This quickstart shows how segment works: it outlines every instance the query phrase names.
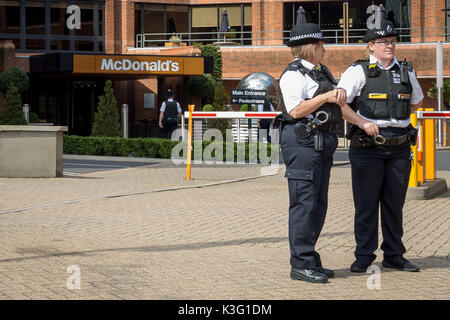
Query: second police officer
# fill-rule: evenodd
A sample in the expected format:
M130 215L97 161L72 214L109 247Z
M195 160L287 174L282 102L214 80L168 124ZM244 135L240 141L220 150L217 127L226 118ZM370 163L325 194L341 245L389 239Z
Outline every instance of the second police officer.
M159 125L162 130L162 137L167 139L171 139L171 135L176 129L178 125L178 119L181 118L181 113L182 111L179 103L174 99L174 93L170 88L167 93L167 99L162 104L160 110Z
M407 191L411 166L410 144L415 142L416 131L410 124L410 114L422 105L423 94L411 65L397 60L395 54L397 34L391 21L381 20L379 27L367 31L364 40L368 43L369 59L357 61L342 74L338 87L346 90L347 101L365 122L366 130L362 131L357 126L352 126L347 136L351 139L349 157L351 164L353 193L355 209L354 229L356 242L355 260L350 269L353 272L365 272L377 256L373 253L378 248L378 212L381 208L381 226L383 238L381 249L384 253L383 266L408 271L419 271L418 267L406 260L403 255L406 251L401 239L403 234L402 223L402 210ZM354 111L346 109L343 117L354 123L350 118L355 116Z
M289 234L291 278L315 283L324 283L334 276L334 271L323 268L319 253L315 251L315 245L324 224L327 208L328 188L334 152L337 146L336 128L342 116L340 104L345 104L345 90L335 90L335 80L327 68L321 64L324 52L322 32L316 24L306 23L302 7L299 12L301 16L298 23L290 32L290 40L286 43L291 49L294 59L283 72L279 80L281 94L282 116L276 116L274 127L280 127L282 153L286 167L285 176L288 180L289 198Z

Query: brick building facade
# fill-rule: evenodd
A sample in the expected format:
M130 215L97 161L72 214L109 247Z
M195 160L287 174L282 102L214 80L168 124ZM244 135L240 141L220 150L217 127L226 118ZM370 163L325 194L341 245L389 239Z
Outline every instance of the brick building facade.
M195 39L190 37L198 31L210 31L212 38L220 23L220 13L224 7L230 12L229 17L235 21L231 23L230 42L234 42L234 46L221 46L223 61L223 79L226 90L230 92L245 75L254 72L265 72L277 79L291 59L290 49L282 44L295 20L295 13L300 4L306 9L308 20L319 24L327 37L325 63L338 78L348 65L366 54L366 46L361 41L363 31L357 31L370 15L365 11L367 6L383 3L387 8L391 8L402 34L397 49L397 58L412 61L425 94L435 80L436 57L435 48L436 41L444 41L444 77L450 77L450 48L448 19L443 9L450 6L450 0L349 1L349 10L353 25L350 34L349 44L344 44L340 29L339 20L342 16L343 1L234 0L103 0L82 0L73 2L80 5L82 15L88 15L88 22L82 19L81 28L92 28L87 38L82 31L68 32L54 37L52 32L57 13L65 1L29 1L0 1L0 44L0 71L11 65L17 65L29 72L29 56L57 51L64 47L66 51L99 54L185 56L199 55L199 51L194 45ZM165 92L170 86L185 111L191 102L199 109L200 99L190 94L187 88L188 76L155 76L141 79L114 79L113 83L118 104L127 103L130 107L130 124L151 122L154 127ZM90 95L79 105L91 105L86 117L95 110L96 96L101 92L102 80L86 78L75 78L66 83L63 89L72 90L70 94L53 99L43 97L37 92L32 92L28 98L32 111L41 112L41 104L55 104L54 108L68 108L65 104L73 102L80 95ZM170 26L165 24L168 17L175 17L182 45L174 47L166 47L162 42L168 42L166 36L158 36L161 41L144 45L138 42L138 34L154 35L160 33L168 34ZM86 134L90 131L74 131L78 106L74 105L49 121L68 126L71 133ZM35 2L42 6L45 19L33 25L28 19L24 23L22 14L27 12L29 2ZM32 83L47 81L46 87L58 82L58 75L46 78L37 78L31 75ZM144 108L144 94L155 93L155 108ZM34 40L36 29L40 23L42 40ZM426 98L425 106L436 106L436 100ZM90 91L82 90L84 83L95 88ZM41 115L52 114L47 105ZM155 135L155 131L137 134L138 135Z

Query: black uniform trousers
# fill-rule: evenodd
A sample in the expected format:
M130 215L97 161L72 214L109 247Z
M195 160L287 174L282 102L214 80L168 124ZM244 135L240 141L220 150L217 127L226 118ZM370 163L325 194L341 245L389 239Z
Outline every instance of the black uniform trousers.
M352 183L355 211L354 227L356 246L355 254L356 258L367 256L374 259L374 252L378 247L378 213L381 208L381 224L383 239L381 247L384 253L384 257L402 256L406 251L401 239L403 234L402 221L402 211L408 187L411 166L410 153L410 143L406 142L400 145L392 146L375 146L358 149L350 146L349 157L351 163ZM380 134L385 137L407 134L410 129L404 128L380 128Z
M283 126L281 134L281 141L282 153L286 167L286 176L288 180L289 196L289 240L291 256L290 263L294 268L303 269L313 269L322 266L320 256L315 250L315 246L325 221L328 201L328 189L331 169L333 162L333 154L337 146L337 136L323 131L323 151L314 151L314 136L303 139L295 137L294 125L289 124Z
M178 127L177 118L165 118L164 120L163 118L163 123L162 134L163 138L170 139L172 134L177 128Z

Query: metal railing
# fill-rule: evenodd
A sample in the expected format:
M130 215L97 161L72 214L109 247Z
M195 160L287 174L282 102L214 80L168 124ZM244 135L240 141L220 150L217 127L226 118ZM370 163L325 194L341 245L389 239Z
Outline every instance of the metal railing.
M231 46L235 45L246 46L256 46L283 45L289 38L290 30L283 30L281 31L239 31L223 33L214 32L154 33L144 33L136 35L136 39L135 48L141 48L156 47L174 45L216 44L222 46ZM450 41L450 27L427 27L423 28L396 28L399 35L399 42L403 43L416 42L423 42ZM347 43L352 44L363 43L363 39L366 29L349 29L348 38L344 37L344 29L329 29L322 31L325 43L332 44L342 44Z

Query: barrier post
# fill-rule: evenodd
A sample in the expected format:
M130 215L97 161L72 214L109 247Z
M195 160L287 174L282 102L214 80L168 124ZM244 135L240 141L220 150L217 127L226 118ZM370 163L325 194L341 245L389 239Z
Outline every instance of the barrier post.
M181 121L182 137L182 141L184 142L186 138L185 135L185 120L184 113L182 113L181 117Z
M417 157L418 161L417 166L417 175L418 183L423 184L424 182L424 159L423 155L424 145L424 133L423 131L424 127L423 123L423 119L418 119L418 128L417 149ZM422 111L421 107L420 109L419 107L418 111Z
M423 119L424 127L424 151L425 173L425 180L435 180L435 151L436 153L435 146L436 143L435 138L435 119ZM433 111L433 108L425 108L425 111Z
M412 160L410 177L409 182L409 187L417 187L418 185L417 175L418 171L417 147L417 143L415 146L411 146L411 150L413 154L413 158ZM413 113L415 114L411 114L411 124L413 127L417 127L417 114Z
M188 138L187 155L187 159L186 176L186 180L191 180L191 168L192 148L192 112L194 111L195 105L191 104L189 106L188 104L189 112Z
M188 133L187 152L187 169L186 180L191 180L191 164L192 144L192 113L195 107L195 105L188 105L189 112L188 127Z

